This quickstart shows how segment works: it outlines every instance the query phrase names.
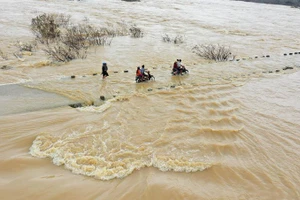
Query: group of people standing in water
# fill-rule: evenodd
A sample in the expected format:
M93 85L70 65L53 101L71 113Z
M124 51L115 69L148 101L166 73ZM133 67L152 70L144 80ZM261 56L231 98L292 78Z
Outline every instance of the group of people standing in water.
M151 76L150 72L148 69L146 72L144 64L140 68L138 65L136 72L136 79L138 78L142 80L145 79L146 79L150 80ZM182 74L182 73L187 71L187 70L184 65L183 66L181 62L182 60L180 59L178 59L174 62L172 70L172 74L175 75ZM108 67L106 62L103 62L102 67L102 71L103 79L109 76L108 72Z

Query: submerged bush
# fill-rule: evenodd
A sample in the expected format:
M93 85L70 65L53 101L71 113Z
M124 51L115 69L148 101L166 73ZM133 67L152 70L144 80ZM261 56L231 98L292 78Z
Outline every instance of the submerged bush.
M121 31L117 32L113 29L105 28L97 28L91 25L76 25L70 26L70 16L65 15L61 14L43 14L32 19L31 28L36 37L37 41L38 41L46 46L43 49L49 57L50 57L55 61L63 62L67 62L79 58L86 58L86 53L89 47L98 45L96 46L110 45L113 37L120 33ZM27 45L19 47L22 49L32 50L31 46Z
M77 25L79 26L74 26L66 29L63 34L52 43L47 43L45 50L44 48L45 53L56 61L67 62L78 58L82 59L86 58L86 54L88 49L92 46L99 46L110 45L112 40L112 36L109 37L108 33L103 29L98 29L90 25Z
M91 25L77 25L79 26L75 26L70 29L68 29L65 35L66 39L64 40L67 41L71 44L77 43L76 42L76 40L82 41L82 45L83 44L88 47L89 46L97 45L98 46L110 45L113 37L117 34L113 31L106 28L97 28Z
M143 37L143 31L135 25L132 25L130 29L129 28L132 37L136 38L140 38Z
M218 61L227 61L232 55L230 48L228 47L223 46L219 45L213 45L209 44L211 45L197 45L192 48L197 55L206 59Z
M107 33L109 35L118 36L122 36L129 35L130 33L130 31L127 24L123 21L119 22L116 22L116 24L108 23L107 22L107 27L103 28L100 29L104 29Z
M18 47L20 51L27 51L32 52L35 48L36 50L37 43L35 42L27 43L23 43L19 41L16 41L18 42L14 45L17 47Z
M50 57L54 60L60 62L66 62L71 61L71 60L80 58L81 59L85 59L86 57L86 53L87 49L83 48L82 49L78 49L72 48L68 46L61 42L58 41L52 44L47 44L46 48L44 49L43 49L49 57Z
M172 40L168 34L166 34L162 36L163 41L166 42L172 42Z
M66 27L69 22L70 16L65 15L61 14L42 14L32 19L31 25L31 29L36 37L38 39L42 42L45 40L49 39L53 39L60 36L60 26L62 27Z
M45 51L47 55L55 61L63 62L67 62L79 58L86 58L86 54L88 49L92 46L102 46L111 44L112 40L115 36L121 36L131 34L132 37L143 37L143 31L134 24L129 30L127 25L123 22L118 23L114 25L110 23L105 27L101 27L99 28L92 25L88 24L88 20L86 17L84 24L81 24L70 26L70 16L62 14L42 14L32 19L31 28L36 37L37 41L45 45L43 50Z
M165 42L177 44L183 43L184 40L183 37L184 36L178 35L173 38L172 38L167 34L166 34L162 36L163 41Z

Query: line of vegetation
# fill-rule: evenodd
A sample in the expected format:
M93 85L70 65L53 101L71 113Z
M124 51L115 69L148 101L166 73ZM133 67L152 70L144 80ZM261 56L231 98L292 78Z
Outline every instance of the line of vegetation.
M84 59L87 57L87 53L90 47L95 46L100 46L111 45L113 38L117 36L122 36L129 35L134 38L138 38L143 37L143 30L134 24L129 27L126 23L122 22L114 24L107 23L107 27L96 27L88 23L89 19L85 18L84 23L75 25L70 23L70 16L68 15L51 13L53 14L42 14L32 19L31 29L36 38L35 42L28 43L24 43L17 41L16 46L19 51L14 53L13 55L20 60L23 60L21 55L27 55L28 53L23 54L23 51L31 52L37 49L38 44L41 44L43 50L53 61L62 62L68 62L75 59ZM225 46L209 44L210 45L195 45L192 49L192 51L204 59L213 60L219 62L236 58L231 52L230 48ZM179 35L172 37L167 34L162 36L163 43L164 42L179 44L184 42L184 36ZM0 50L0 57L6 61L8 58L7 54Z

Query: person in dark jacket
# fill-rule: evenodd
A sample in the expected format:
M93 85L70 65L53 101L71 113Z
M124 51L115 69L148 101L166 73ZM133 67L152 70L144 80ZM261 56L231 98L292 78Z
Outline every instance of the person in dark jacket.
M103 79L108 76L109 76L108 71L107 73L108 70L107 63L103 62L102 69L102 71Z

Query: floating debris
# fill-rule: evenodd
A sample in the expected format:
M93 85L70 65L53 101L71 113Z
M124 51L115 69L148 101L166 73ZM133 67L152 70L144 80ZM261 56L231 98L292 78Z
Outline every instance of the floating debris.
M100 96L100 100L104 101L105 100L105 96Z

